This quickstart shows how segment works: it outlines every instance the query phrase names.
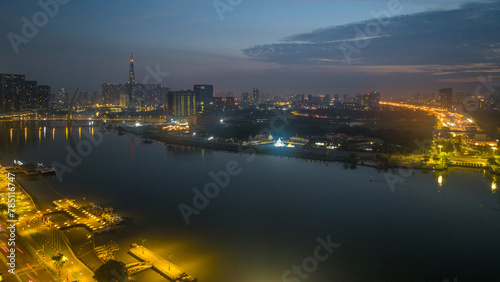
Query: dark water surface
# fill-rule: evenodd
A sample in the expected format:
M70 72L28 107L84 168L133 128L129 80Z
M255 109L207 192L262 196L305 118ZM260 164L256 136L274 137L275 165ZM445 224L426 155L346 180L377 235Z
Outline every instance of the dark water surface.
M371 168L344 169L343 164L327 164L269 156L252 156L157 144L142 144L141 138L108 132L100 144L98 130L94 128L94 137L88 123L75 124L70 133L60 122L32 123L0 123L0 151L2 165L11 165L14 159L51 164L55 161L66 165L67 148L84 149L88 135L96 142L71 173L63 173L61 182L56 176L22 181L26 189L35 194L42 207L50 206L51 201L62 198L58 193L73 199L91 201L102 206L112 206L116 212L127 218L127 222L111 233L96 236L96 243L103 244L111 239L120 244L119 260L129 263L137 261L126 253L129 244L144 241L145 245L203 281L277 282L282 281L393 281L452 281L456 277L461 281L500 281L500 206L495 177L481 170L451 169L443 174L416 171L395 186L396 191L392 192L383 174ZM229 178L229 183L196 215L192 215L188 226L178 208L181 203L193 207L194 188L202 190L206 184L213 181L209 174L225 170L229 162L242 172ZM137 281L167 281L151 270L137 275ZM337 246L331 254L317 247L329 237ZM301 265L300 273L293 274L292 265ZM313 258L317 249L322 261ZM282 275L288 270L292 271L290 275ZM442 185L437 182L441 175Z

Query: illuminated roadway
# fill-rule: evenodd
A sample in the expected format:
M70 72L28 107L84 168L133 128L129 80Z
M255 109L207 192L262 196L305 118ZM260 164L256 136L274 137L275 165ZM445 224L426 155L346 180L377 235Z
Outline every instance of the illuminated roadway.
M449 111L445 108L422 106L401 103L385 102L381 101L379 105L383 105L397 107L413 110L417 110L426 112L432 114L436 116L440 122L437 129L441 129L443 127L449 127L450 129L463 130L469 126L477 126L472 120L459 113Z

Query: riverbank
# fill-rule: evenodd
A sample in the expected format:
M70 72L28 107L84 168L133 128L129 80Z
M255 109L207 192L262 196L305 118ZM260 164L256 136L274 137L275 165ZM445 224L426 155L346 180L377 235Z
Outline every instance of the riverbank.
M404 167L419 170L446 170L450 167L458 167L480 169L488 169L491 173L500 174L499 170L494 168L486 163L486 159L479 159L476 157L460 157L459 160L451 160L447 163L431 160L424 163L420 160L424 155L409 155L405 156L355 151L345 151L314 148L282 147L276 147L270 144L264 145L243 145L232 143L174 136L166 132L160 131L144 130L140 128L126 127L122 127L118 132L130 134L150 140L154 140L162 144L169 145L177 145L223 152L284 157L329 163L330 162L342 162L348 165L357 165L377 168L383 170L394 169Z
M15 227L19 230L17 233L19 235L18 239L25 248L26 255L35 260L49 272L52 277L53 281L64 281L71 276L75 279L86 281L92 281L93 271L88 268L73 252L71 244L62 231L58 231L62 241L58 243L59 246L57 250L48 242L43 239L39 232L43 228L44 224L37 218L40 211L40 204L32 193L27 188L25 184L21 184L18 177L13 182L16 188L16 205L15 210L19 217ZM68 261L72 261L71 270L78 270L78 275L72 275L76 272L70 273L69 266L58 268L51 262L51 258L58 253L64 254ZM2 166L0 169L2 175L7 173ZM47 276L44 281L49 281Z
M146 131L136 128L129 127L120 129L118 132L126 133L147 139L154 140L162 144L169 145L175 145L233 153L250 154L260 155L279 156L317 161L332 162L348 162L357 161L358 163L366 161L376 161L377 153L346 151L341 151L324 149L306 148L297 148L277 147L270 145L241 145L236 143L232 143L215 141L209 141L201 139L185 138L170 135L164 132L153 131Z

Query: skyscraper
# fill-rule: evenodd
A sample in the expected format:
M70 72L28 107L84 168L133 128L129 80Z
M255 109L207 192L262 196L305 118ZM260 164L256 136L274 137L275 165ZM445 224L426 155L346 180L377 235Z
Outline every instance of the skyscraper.
M165 104L166 90L170 88L163 88L160 83L149 84L135 82L134 59L134 54L131 53L129 73L129 81L125 84L112 84L108 83L102 84L102 95L104 104L118 105L132 111L148 111L161 106ZM122 96L126 93L126 97Z
M25 100L25 76L23 75L4 74L0 74L0 112L19 111L23 109L23 105Z
M25 88L24 103L23 108L36 108L38 92L38 85L37 81L25 81Z
M133 53L131 53L130 65L129 76L129 84L135 84L135 79L134 64Z
M47 108L50 95L50 86L41 86L37 84L37 81L26 81L24 75L0 74L0 112L21 111L42 108Z
M254 107L258 108L258 106L260 102L259 90L256 88L254 89L253 90L253 95L252 99Z

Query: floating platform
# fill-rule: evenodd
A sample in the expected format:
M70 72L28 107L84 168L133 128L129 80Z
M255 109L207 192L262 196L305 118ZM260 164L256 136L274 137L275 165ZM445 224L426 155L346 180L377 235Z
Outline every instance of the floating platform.
M187 275L182 269L161 257L145 247L134 243L131 246L130 253L134 256L143 261L151 264L152 268L158 272L172 281L179 282L196 281L198 280L194 277Z

